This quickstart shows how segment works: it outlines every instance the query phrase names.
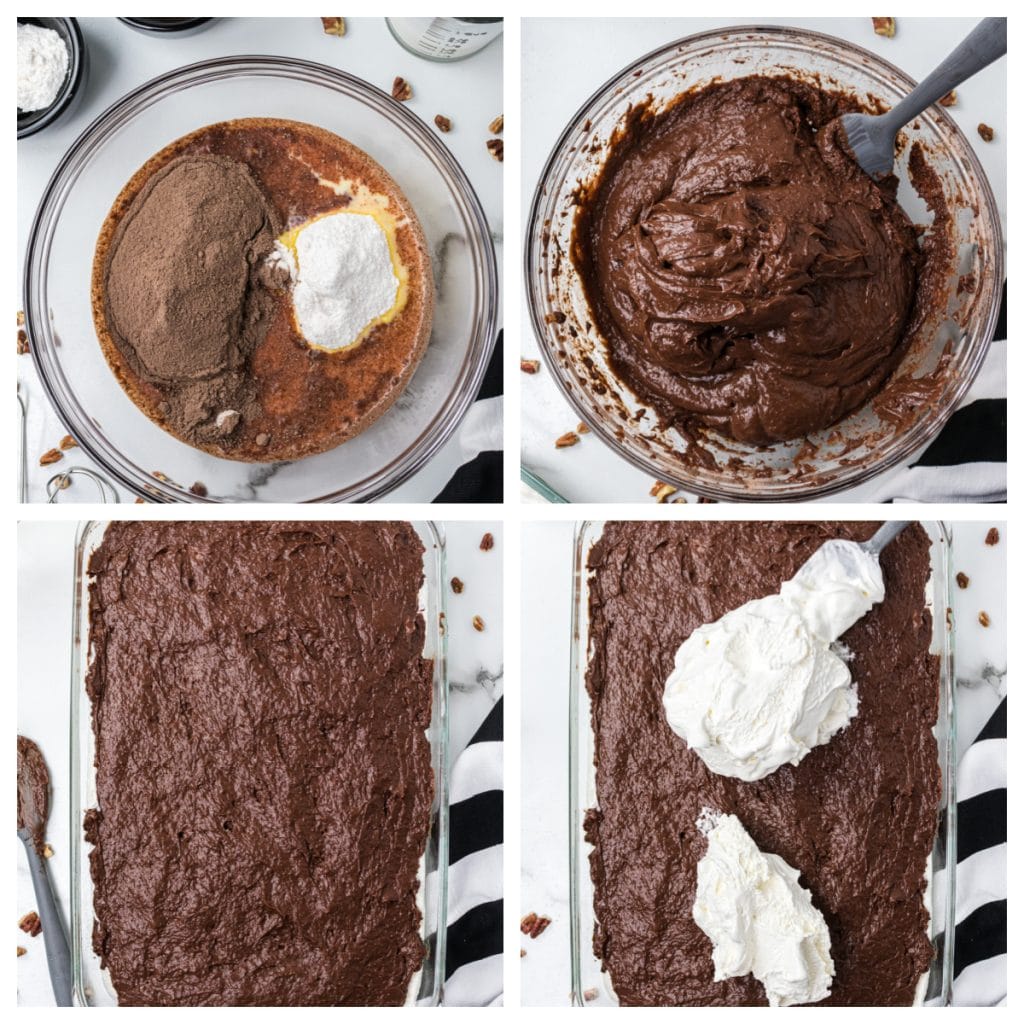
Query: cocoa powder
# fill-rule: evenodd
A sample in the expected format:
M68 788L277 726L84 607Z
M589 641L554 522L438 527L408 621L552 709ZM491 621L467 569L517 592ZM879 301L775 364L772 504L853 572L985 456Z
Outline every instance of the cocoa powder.
M175 159L155 173L133 201L111 240L103 276L104 303L113 339L136 375L162 392L161 412L176 430L195 440L223 435L216 418L225 410L237 411L243 420L256 411L256 393L248 372L248 359L266 334L275 299L261 266L281 228L278 216L245 164L215 155L192 155Z

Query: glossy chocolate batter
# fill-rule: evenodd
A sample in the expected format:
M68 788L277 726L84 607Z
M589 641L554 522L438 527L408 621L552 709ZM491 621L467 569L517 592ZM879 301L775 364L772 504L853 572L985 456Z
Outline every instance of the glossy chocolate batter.
M881 555L887 596L841 638L854 655L850 666L860 699L858 715L832 741L760 781L747 783L713 774L667 725L660 699L676 650L695 628L746 602L773 593L828 537L866 539L877 523L709 522L671 523L609 523L590 554L591 659L586 680L592 703L599 810L589 810L585 823L595 890L595 948L623 1005L767 1005L763 988L752 976L714 982L711 942L692 919L697 865L707 845L694 823L703 807L737 815L758 846L796 866L829 927L836 973L830 998L819 1005L910 1005L933 956L923 904L926 863L936 831L941 778L932 730L938 714L938 662L929 652L932 619L923 602L929 571L929 541L920 526L909 527Z
M34 741L19 735L17 739L18 762L17 779L17 826L20 833L24 828L29 831L38 854L43 857L46 844L45 837L49 811L49 776L47 767L40 749Z
M418 606L423 546L408 523L118 523L110 524L89 565L91 662L87 681L95 736L98 809L86 813L96 920L93 943L123 1005L403 1005L411 978L423 960L416 876L428 833L433 787L427 729L431 715L432 663L422 657L426 627Z
M905 354L920 259L913 226L895 201L895 178L879 187L845 155L830 124L853 101L792 79L754 76L717 84L681 97L663 113L634 109L596 182L582 188L573 239L573 259L616 374L663 418L685 430L707 426L741 442L757 445L798 438L834 423L876 394Z

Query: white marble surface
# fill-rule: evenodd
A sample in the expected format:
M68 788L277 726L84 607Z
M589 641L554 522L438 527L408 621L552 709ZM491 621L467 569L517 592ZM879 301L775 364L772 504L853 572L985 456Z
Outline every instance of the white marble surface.
M588 97L610 77L637 58L671 40L717 27L755 22L799 26L844 38L889 60L919 82L975 25L977 18L898 18L898 32L893 40L874 35L869 18L746 18L682 18L590 19L585 22L554 18L524 19L522 29L522 118L531 129L523 140L521 211L524 227L535 188L546 159L564 127ZM651 502L652 477L631 465L592 434L574 447L555 451L553 440L574 427L579 420L544 367L538 375L522 377L522 462L568 501ZM958 105L947 110L972 142L996 197L1005 236L1006 226L1006 59L982 71L958 90ZM521 351L524 358L540 359L539 347L531 328L525 296L521 295ZM996 138L990 145L979 140L976 129L981 120L995 128ZM854 488L827 500L863 500ZM981 380L973 397L989 397ZM567 40L585 41L585 45L567 48Z
M503 234L502 168L485 149L488 123L502 110L502 39L464 61L448 64L429 62L406 52L392 37L383 18L350 18L345 38L326 36L318 18L222 18L199 33L181 38L161 38L139 33L113 18L79 18L92 64L84 98L68 119L18 143L17 176L19 310L23 259L32 219L46 183L64 152L93 119L124 93L151 78L176 67L217 56L252 53L297 57L338 67L390 92L393 77L401 74L415 86L408 107L430 125L438 111L450 116L455 128L442 137L472 183L490 225L500 269ZM29 412L26 423L29 501L46 501L46 483L58 468L81 466L96 467L79 449L69 453L57 467L39 467L37 458L67 433L47 400L29 357L18 359L19 384ZM421 471L383 500L392 501L431 501L465 459L457 433ZM88 480L77 480L60 498L61 502L95 502L97 490ZM135 497L122 490L119 500L132 502Z
M69 793L70 668L74 541L77 522L22 522L18 536L18 733L38 741L51 772L52 806L48 839L55 852L48 864L67 921L70 888ZM466 586L461 596L447 590L450 764L456 759L503 690L502 595L503 534L501 524L492 522L444 523L448 575L461 578ZM13 927L15 941L29 952L17 960L18 1004L27 1006L54 1005L41 936L33 939ZM23 847L18 843L16 920L36 906ZM488 531L496 538L493 550L480 551L480 538ZM472 616L480 615L486 625L483 633L473 629Z
M530 639L522 648L522 736L521 781L524 826L521 841L521 916L531 911L551 917L553 922L538 940L522 939L527 955L520 960L523 1005L568 1005L570 991L567 756L570 612L572 592L573 523L524 523L522 541L524 590L521 621L522 636ZM970 586L952 593L960 745L968 746L1006 692L1006 524L997 523L1002 541L991 548L983 542L991 523L958 523L953 525L952 570L968 574ZM984 609L992 622L987 629L980 626L977 614ZM589 950L590 936L583 936L584 947Z

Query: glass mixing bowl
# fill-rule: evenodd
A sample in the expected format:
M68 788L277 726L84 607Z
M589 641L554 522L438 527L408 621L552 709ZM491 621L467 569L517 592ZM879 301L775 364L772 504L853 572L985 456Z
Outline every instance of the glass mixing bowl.
M387 493L421 468L451 435L477 393L497 332L497 268L485 217L465 173L425 124L384 92L342 71L301 60L260 56L243 56L201 62L175 70L146 83L114 104L83 132L60 163L44 193L29 238L25 267L25 312L32 353L40 378L62 421L84 450L118 482L139 495L156 501L277 502L373 500ZM395 178L418 214L430 247L435 278L435 311L431 342L409 385L391 408L363 433L328 452L291 462L246 464L219 458L192 448L159 428L135 406L111 373L94 332L90 303L90 276L96 238L113 201L136 168L174 139L212 122L243 117L275 117L310 122L341 135L369 153ZM200 498L188 490L195 481L204 484L208 494Z
M694 493L725 500L798 500L840 492L903 462L935 436L967 392L984 359L995 328L1003 276L1003 244L996 204L983 170L965 136L940 107L932 107L905 130L906 140L896 158L900 203L915 224L930 224L932 217L908 181L907 166L911 142L920 141L955 214L955 263L947 275L948 306L936 310L892 379L931 373L949 346L948 364L941 376L941 395L904 418L896 428L881 422L870 404L810 438L759 449L716 437L714 465L694 466L681 460L688 441L673 428L661 429L653 412L618 380L609 367L605 345L593 325L581 285L569 258L577 187L593 178L605 160L613 134L631 108L651 97L656 109L690 88L754 74L790 74L892 106L916 84L902 71L866 50L824 34L783 28L736 27L685 37L638 59L601 87L580 109L560 137L546 163L531 206L525 246L526 289L532 323L547 364L564 395L596 435L644 472ZM972 275L974 288L957 288Z

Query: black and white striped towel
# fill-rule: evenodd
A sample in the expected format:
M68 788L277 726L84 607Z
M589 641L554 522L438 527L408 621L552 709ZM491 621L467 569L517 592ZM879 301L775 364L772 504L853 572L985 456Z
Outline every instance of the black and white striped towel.
M503 333L499 332L494 351L476 398L454 437L464 460L442 491L434 498L434 502L460 502L479 503L502 502L503 485Z
M1005 697L963 755L957 771L957 882L954 954L953 1006L1005 1005L1007 989L1007 780L1006 765L1007 733L1006 701Z
M503 989L503 701L498 701L452 768L450 783L450 842L448 884L448 920L444 1004L456 1006L502 1005Z
M843 500L890 502L1005 502L1007 491L1007 404L1006 341L1007 334L1006 287L1004 283L1000 313L992 344L979 374L964 400L936 438L909 466L886 474L849 492Z

